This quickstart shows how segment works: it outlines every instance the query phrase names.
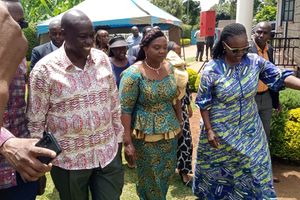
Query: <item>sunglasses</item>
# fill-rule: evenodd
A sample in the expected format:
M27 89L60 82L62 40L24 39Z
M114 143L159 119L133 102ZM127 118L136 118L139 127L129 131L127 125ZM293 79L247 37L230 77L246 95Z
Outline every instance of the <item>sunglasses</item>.
M24 20L16 22L18 23L21 29L27 28L28 26L28 22Z
M249 45L245 47L241 48L232 48L227 44L223 41L223 43L227 48L227 49L233 53L233 54L237 54L241 52L245 54L246 52L247 54L250 48L250 46Z

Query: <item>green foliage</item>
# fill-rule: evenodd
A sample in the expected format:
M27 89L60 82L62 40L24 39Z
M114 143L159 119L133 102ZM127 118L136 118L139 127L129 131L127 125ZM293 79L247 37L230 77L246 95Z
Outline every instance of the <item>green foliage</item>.
M191 39L191 35L192 27L191 25L183 24L182 27L182 38L187 38Z
M33 48L39 45L39 42L38 42L36 30L34 26L30 25L28 28L24 29L22 30L24 30L24 34L28 41L29 46L28 49L26 57L27 60L30 60L31 53Z
M271 138L270 145L271 155L274 156L285 159L290 160L296 161L300 161L300 103L299 98L300 100L300 92L295 90L289 89L280 92L281 112L273 112L271 126Z
M276 20L277 7L272 5L266 5L262 6L260 10L259 10L255 16L255 18L257 22L266 21L272 21Z
M292 109L299 108L300 106L300 92L297 90L290 89L286 89L280 92L280 99L281 107L283 107L289 110Z
M182 15L183 7L181 0L151 0L151 3L155 5L163 10L180 19L181 19Z
M235 19L236 4L230 1L227 1L219 4L215 4L211 9L216 11L216 21L223 20Z
M199 88L195 88L195 84L198 74L197 72L190 68L187 68L187 70L189 77L189 81L190 91L193 92L197 92L197 89Z
M49 18L57 15L73 7L83 1L84 0L23 0L21 2L23 6L25 13L25 17L30 23L34 25Z
M293 110L283 112L280 116L281 118L279 122L281 122L283 126L284 127L276 127L282 130L283 128L283 132L281 132L281 134L276 135L276 138L272 137L271 144L271 154L281 158L289 160L300 161L300 112L300 108L296 108L298 109L291 109Z
M199 22L199 17L201 9L200 8L200 2L198 1L188 0L183 3L184 10L183 13L182 21L187 24L194 25L198 24Z
M187 38L181 38L180 40L180 44L186 46L190 45L191 43L191 39Z

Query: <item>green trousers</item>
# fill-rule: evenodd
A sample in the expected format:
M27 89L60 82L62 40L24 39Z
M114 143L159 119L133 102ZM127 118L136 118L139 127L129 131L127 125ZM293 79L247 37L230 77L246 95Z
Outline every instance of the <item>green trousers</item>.
M117 155L111 163L103 168L100 167L98 168L82 170L67 170L54 166L51 171L51 176L53 180L55 186L58 191L61 200L89 200L89 189L93 200L116 200L120 199L121 194L124 183L124 170L122 165L121 152L121 148L119 148Z

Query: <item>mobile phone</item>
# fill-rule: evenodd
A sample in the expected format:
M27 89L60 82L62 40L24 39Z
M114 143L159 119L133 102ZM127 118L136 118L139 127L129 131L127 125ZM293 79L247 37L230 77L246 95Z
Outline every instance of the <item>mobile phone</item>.
M54 151L55 153L56 151L56 156L58 156L60 154L62 150L60 146L55 138L51 132L44 132L43 134L43 138L42 138L37 142L35 146L49 149ZM49 164L53 159L53 158L42 156L40 156L36 158L42 162L42 163Z

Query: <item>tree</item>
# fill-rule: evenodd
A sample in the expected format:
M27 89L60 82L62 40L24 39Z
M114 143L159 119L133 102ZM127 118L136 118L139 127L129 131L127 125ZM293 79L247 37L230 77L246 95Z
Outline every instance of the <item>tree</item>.
M184 11L187 12L183 15L182 20L185 23L190 25L194 25L199 24L199 17L201 9L200 6L200 2L197 2L192 0L188 0L183 3Z
M68 1L62 0L23 0L21 2L25 12L25 17L30 23L34 25L39 22L45 20L49 18L57 15L73 7L83 1L84 0L66 0Z
M165 11L178 18L181 19L182 15L183 6L182 5L182 1L180 0L151 0L151 3L164 10Z
M232 19L231 12L231 3L229 2L225 2L221 4L215 4L212 8L211 6L211 10L215 10L216 12L216 21L223 20L227 20Z
M276 14L277 10L276 6L268 5L264 6L263 6L258 12L255 16L255 18L257 22L266 21L272 21L276 20Z

